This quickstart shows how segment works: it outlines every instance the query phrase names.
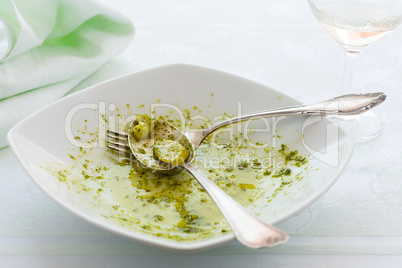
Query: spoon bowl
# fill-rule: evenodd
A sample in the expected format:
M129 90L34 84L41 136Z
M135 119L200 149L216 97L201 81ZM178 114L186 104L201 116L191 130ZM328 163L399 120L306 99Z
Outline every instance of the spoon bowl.
M156 140L168 139L176 141L184 147L189 152L189 156L186 158L185 163L188 164L194 160L194 147L192 143L186 135L178 129L170 124L167 123L160 119L156 119L152 126L153 130L148 137L140 140L137 140L134 136L131 130L138 122L136 120L126 126L126 132L128 135L128 143L133 154L143 166L150 169L154 172L172 175L173 174L183 171L183 166L174 166L170 163L161 161L155 158L153 148Z

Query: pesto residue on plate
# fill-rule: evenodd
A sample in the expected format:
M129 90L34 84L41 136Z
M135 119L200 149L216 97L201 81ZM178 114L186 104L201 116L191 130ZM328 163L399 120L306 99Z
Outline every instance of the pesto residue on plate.
M54 164L50 164L43 168L53 174L61 181L66 184L68 189L91 206L96 213L103 218L114 223L146 233L166 238L182 241L186 241L215 236L230 231L230 228L218 209L205 191L189 173L183 172L172 176L156 174L143 169L133 159L123 158L117 154L105 148L90 150L80 148L78 152L69 154L73 163L69 166ZM196 151L194 163L200 169L214 182L237 201L246 207L252 208L256 201L268 204L280 193L303 179L303 173L308 163L306 157L282 144L280 150L269 147L262 150L257 150L235 140L224 142L211 141L208 137ZM103 160L98 160L100 155Z

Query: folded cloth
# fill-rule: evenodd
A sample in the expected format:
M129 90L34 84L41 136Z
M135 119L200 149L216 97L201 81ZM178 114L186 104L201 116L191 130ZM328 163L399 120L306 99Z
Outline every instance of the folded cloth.
M68 93L72 88L126 48L134 36L134 27L130 20L117 11L99 1L89 0L0 0L0 148L7 145L6 135L9 129L19 121L33 112Z

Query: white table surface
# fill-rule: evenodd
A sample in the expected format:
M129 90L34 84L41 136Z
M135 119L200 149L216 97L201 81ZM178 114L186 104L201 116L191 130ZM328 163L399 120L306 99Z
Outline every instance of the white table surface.
M53 202L34 185L23 171L9 148L0 149L0 267L402 267L402 142L400 132L402 128L402 94L402 26L388 37L363 51L357 64L353 84L356 91L384 91L389 95L386 103L376 109L384 127L382 135L371 142L357 146L350 164L338 182L321 198L303 211L277 226L291 235L289 244L271 249L250 250L235 242L214 249L192 254L175 253L143 245L102 230L74 216ZM344 52L320 27L304 0L242 0L165 1L147 0L104 0L129 16L136 26L136 37L127 50L79 85L73 90L79 90L110 78L170 63L188 63L222 70L260 82L306 102L312 102L337 95L341 86Z

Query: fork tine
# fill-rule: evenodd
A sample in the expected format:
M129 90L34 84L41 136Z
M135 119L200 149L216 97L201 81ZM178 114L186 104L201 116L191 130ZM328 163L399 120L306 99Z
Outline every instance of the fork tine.
M106 141L106 146L111 149L126 153L131 153L131 149L125 144L119 143L114 142Z
M120 142L116 141L106 140L106 142L113 146L118 147L126 148L127 150L131 150L128 144L126 143L128 142Z
M115 147L108 143L107 142L106 147L107 147L113 150L125 153L126 153L128 152L124 149L120 147Z
M119 132L108 129L107 132L108 137L109 137L120 140L126 140L128 139L128 135L127 134L123 132Z
M124 132L124 136L122 135L120 135L115 132L108 131L107 136L109 142L114 143L120 143L127 144L128 142L128 137Z

